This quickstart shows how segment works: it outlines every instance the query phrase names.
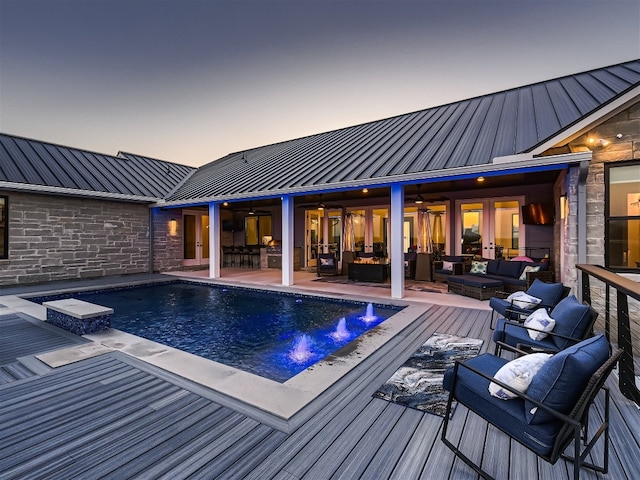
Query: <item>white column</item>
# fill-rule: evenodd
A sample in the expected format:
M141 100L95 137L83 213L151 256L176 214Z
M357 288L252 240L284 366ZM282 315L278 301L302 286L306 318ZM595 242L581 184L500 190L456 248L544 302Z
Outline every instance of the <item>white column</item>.
M219 203L211 202L209 205L209 268L209 278L220 278L221 251L221 247L220 243L221 239L220 230L220 208Z
M294 250L294 202L292 197L287 195L282 198L282 285L286 286L290 286L294 284L294 264L293 260Z
M391 187L391 201L390 222L391 226L390 243L391 275L391 297L400 299L404 297L404 262L403 239L404 203L404 190L402 185L394 183Z

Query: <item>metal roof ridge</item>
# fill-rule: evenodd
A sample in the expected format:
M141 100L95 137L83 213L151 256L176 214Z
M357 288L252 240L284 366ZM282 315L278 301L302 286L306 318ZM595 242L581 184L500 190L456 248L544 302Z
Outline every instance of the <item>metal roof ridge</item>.
M47 193L80 197L101 198L115 200L125 200L136 201L146 203L154 203L163 199L159 197L149 197L140 195L116 193L88 190L75 189L66 187L59 187L44 185L40 185L2 181L0 181L0 189L5 189L15 191L25 191L37 193Z
M136 153L119 150L116 155L117 158L123 158L130 159L125 156L139 157L148 160L161 163L167 163L173 165L185 167L196 171L199 167L192 166L182 163L175 162L175 161L160 159L146 155L136 154ZM122 154L126 157L121 157Z

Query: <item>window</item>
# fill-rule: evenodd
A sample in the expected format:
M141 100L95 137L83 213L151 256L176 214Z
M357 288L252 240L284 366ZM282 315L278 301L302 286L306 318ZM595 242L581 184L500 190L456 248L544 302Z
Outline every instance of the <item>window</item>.
M0 259L8 259L8 197L4 196L0 196Z
M252 215L245 217L245 246L256 246L262 243L263 237L272 235L272 215Z
M606 172L606 242L605 261L607 266L612 269L625 270L640 269L640 162L607 165Z

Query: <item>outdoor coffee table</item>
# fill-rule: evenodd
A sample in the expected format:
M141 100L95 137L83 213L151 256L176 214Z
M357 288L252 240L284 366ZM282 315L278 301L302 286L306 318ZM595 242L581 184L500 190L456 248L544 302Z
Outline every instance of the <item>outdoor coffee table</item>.
M348 264L348 280L367 282L376 282L383 283L387 281L389 265L387 262L371 263L363 263L356 262Z

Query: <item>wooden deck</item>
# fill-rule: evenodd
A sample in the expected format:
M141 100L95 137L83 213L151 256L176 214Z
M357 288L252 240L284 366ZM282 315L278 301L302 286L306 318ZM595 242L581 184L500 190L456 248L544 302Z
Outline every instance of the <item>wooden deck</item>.
M50 350L52 342L60 341L59 332L47 326L29 322L16 315L0 317L0 335L3 340L2 364L21 364L24 374L0 386L0 474L3 479L139 478L266 479L459 479L476 478L472 471L455 457L439 440L442 418L371 397L373 393L432 332L445 332L484 339L483 350L493 350L488 311L434 305L428 319L398 336L384 352L367 360L327 392L331 401L289 435L216 403L208 390L120 353L110 353L51 370L30 356L40 349ZM541 461L459 405L452 420L452 431L464 431L462 448L498 478L564 479L572 476L572 467L561 460L553 466ZM607 381L612 390L610 472L604 476L583 470L581 478L640 479L640 414L634 404L620 396L613 376ZM24 339L9 352L3 342L16 332ZM592 417L594 421L601 411L600 403ZM603 452L600 444L595 457Z

